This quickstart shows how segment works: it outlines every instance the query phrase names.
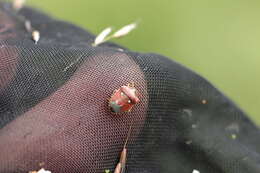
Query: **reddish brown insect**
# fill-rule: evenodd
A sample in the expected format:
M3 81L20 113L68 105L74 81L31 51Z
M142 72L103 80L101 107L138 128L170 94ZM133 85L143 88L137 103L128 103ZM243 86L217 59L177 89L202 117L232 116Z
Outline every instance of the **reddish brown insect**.
M134 83L131 83L126 86L122 86L118 89L114 91L114 92L109 100L109 106L114 113L127 112L131 111L134 105L140 101L137 95L137 91L135 87L134 88Z

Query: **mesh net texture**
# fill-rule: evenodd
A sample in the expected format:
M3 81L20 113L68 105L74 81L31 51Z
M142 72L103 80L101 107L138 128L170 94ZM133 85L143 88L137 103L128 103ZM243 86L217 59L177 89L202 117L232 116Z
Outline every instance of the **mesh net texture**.
M161 55L137 53L112 43L105 43L95 47L91 46L96 37L87 31L68 23L56 20L30 8L24 8L18 12L14 11L9 4L1 3L0 8L0 173L27 173L33 170L38 170L42 167L54 173L102 173L106 170L114 171L131 125L132 129L127 146L127 160L125 173L191 173L195 169L203 173L260 173L260 142L259 129L251 121L244 112L206 80L183 66ZM135 105L131 112L115 114L108 108L108 100L115 89L134 81L136 88L140 94L140 103ZM30 21L33 27L39 31L42 36L36 45L31 38L31 33L27 32L24 26L25 19Z

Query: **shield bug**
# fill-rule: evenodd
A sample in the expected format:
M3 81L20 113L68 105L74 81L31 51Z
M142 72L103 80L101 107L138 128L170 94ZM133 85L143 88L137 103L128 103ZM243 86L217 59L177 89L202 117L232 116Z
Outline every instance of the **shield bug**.
M137 95L138 94L136 88L134 87L134 83L131 83L126 86L121 86L119 89L115 90L109 100L109 107L110 107L112 112L117 113L126 112L130 112L134 105L140 101Z

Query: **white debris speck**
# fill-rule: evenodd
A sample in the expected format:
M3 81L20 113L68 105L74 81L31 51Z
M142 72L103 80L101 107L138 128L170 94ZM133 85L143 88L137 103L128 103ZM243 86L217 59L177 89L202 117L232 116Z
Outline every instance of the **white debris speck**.
M19 9L23 8L24 4L25 4L26 0L14 0L13 3L13 8L16 10L21 10Z
M105 173L110 173L110 170L105 170Z
M202 104L207 104L207 100L203 99L202 102Z
M124 50L120 48L116 49L121 52L124 52Z
M38 171L31 171L28 173L51 173L51 171L46 170L43 168Z
M96 46L106 41L109 34L111 33L112 29L113 28L109 27L105 29L96 37L96 38L93 45Z
M241 160L245 161L248 160L248 157L245 157Z
M96 46L100 45L100 44L110 40L114 38L119 38L124 36L131 32L131 31L137 27L137 23L133 23L128 25L127 25L123 27L114 33L115 34L109 35L112 31L112 28L110 27L107 28L102 31L96 38L93 44L91 45ZM121 51L121 50L122 49L118 50Z
M228 131L232 131L238 133L239 133L240 129L239 124L235 122L232 123L226 127L227 132Z
M194 169L192 173L201 173L199 171Z
M234 141L237 137L237 135L236 134L232 134L231 137Z
M79 62L82 58L82 56L79 56L77 59L64 68L63 72L65 72Z
M188 109L183 109L183 112L189 116L190 118L192 115L192 110Z
M42 169L39 170L38 173L51 173L51 171L48 171L42 168Z
M119 30L114 33L113 36L114 38L118 38L124 36L128 34L137 27L137 23L134 23L127 25L123 27Z
M192 140L189 140L185 142L188 146L189 145L192 144Z
M27 32L31 32L32 30L31 22L28 20L26 20L25 23L25 28Z
M34 40L35 44L37 44L40 38L40 32L36 30L32 32L32 39Z

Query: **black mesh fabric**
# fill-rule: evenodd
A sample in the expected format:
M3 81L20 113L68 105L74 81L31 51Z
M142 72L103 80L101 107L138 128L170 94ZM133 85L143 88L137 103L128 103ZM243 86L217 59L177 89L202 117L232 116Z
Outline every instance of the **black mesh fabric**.
M25 8L16 13L9 4L1 4L0 15L0 173L25 173L42 168L49 170L53 173L102 173L106 170L114 171L131 125L132 129L127 146L128 152L125 173L191 173L195 169L203 173L260 173L260 142L259 129L251 121L244 112L206 80L190 70L179 64L160 55L154 54L146 54L134 52L112 43L105 43L96 47L91 46L96 37L87 31L68 23L56 20L30 8ZM115 89L134 81L136 89L140 92L140 103L134 106L132 112L113 114L108 107L108 100ZM24 26L25 19L30 20L34 28L40 31L41 37L38 44L34 43Z

